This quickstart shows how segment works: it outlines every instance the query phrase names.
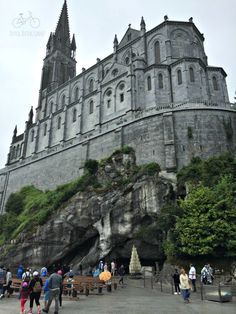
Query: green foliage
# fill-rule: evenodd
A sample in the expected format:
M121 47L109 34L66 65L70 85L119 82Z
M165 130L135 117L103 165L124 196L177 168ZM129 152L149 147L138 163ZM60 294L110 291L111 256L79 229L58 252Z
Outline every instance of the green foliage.
M128 146L124 146L114 151L114 154L113 152L112 156L118 154L130 154L135 152L135 151L132 147Z
M157 174L159 173L161 169L158 163L154 162L151 162L151 163L144 165L141 167L141 173L144 174L152 176L153 175L157 173Z
M198 157L194 157L189 165L182 168L177 174L178 184L184 184L187 182L194 184L198 184L200 183L206 186L214 186L219 180L222 175L232 175L236 180L236 158L228 152L219 156L212 157L207 160L203 161Z
M24 204L23 203L23 198L21 194L19 193L11 193L9 197L6 206L6 212L11 213L19 214L23 209Z
M46 191L44 192L32 186L24 187L18 192L12 194L8 201L6 206L8 210L5 214L0 216L0 242L8 241L17 236L20 232L34 230L34 226L43 225L49 218L51 214L66 202L79 191L83 191L90 185L97 187L99 186L95 177L89 173L87 173L76 180L64 185L58 186L56 190L52 191Z
M184 184L187 182L192 182L196 183L200 181L202 176L202 169L203 165L201 159L198 157L194 157L189 165L182 168L177 174L178 184Z
M90 159L86 161L84 166L87 171L91 174L96 174L96 173L98 169L98 161L96 160L92 160Z
M193 256L202 255L216 255L223 254L225 255L236 256L236 180L231 176L223 176L217 184L213 187L202 186L191 188L187 198L180 201L180 206L183 211L182 217L178 217L175 229L177 233L180 244L179 252L185 254Z

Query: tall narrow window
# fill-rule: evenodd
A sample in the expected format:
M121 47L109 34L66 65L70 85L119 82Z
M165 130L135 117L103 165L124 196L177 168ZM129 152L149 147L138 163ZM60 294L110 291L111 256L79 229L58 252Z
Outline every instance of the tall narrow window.
M120 96L120 102L123 102L124 100L124 93L121 93Z
M34 130L32 130L31 133L31 142L35 141L34 140Z
M194 72L193 68L191 67L189 68L190 82L194 82L195 81Z
M44 127L44 136L48 135L47 134L47 124L45 122Z
M94 110L94 103L92 99L89 104L89 113L92 114Z
M147 78L147 88L149 92L152 88L151 79L151 78L149 75Z
M107 102L107 108L110 108L111 106L111 99L108 99Z
M217 79L214 75L212 78L213 84L213 86L214 90L218 90L218 84Z
M179 70L177 71L178 85L181 85L182 83L182 74L181 70Z
M163 75L160 73L159 72L158 79L158 83L159 89L163 89Z
M92 79L90 79L89 86L89 92L92 92L94 89L94 80Z
M65 95L63 94L61 103L63 107L65 104Z
M75 122L77 118L77 110L75 109L73 109L73 117L72 121Z
M45 103L44 113L44 117L48 116L47 115L47 103Z
M160 63L161 60L160 55L160 44L158 40L157 43L156 41L154 46L155 56L155 63Z
M80 88L76 87L74 93L74 101L77 101L78 99L79 93L79 89Z
M12 159L14 159L16 157L15 154L16 147L13 147L12 155Z
M50 103L50 112L53 113L53 109L55 109L53 107L54 105L52 100Z
M57 128L60 129L61 127L61 117L59 115L57 122Z
M18 143L16 150L16 157L18 157L19 153L19 145Z

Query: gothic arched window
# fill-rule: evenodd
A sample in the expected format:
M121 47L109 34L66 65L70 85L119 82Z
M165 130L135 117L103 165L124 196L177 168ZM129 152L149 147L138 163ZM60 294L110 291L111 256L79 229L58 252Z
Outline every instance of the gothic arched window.
M178 70L177 73L178 85L181 85L182 83L182 74L181 70Z
M45 122L44 127L44 136L48 135L47 134L47 124Z
M72 121L75 122L77 118L77 110L75 109L73 109L73 116Z
M92 99L89 104L89 114L92 114L94 111L94 103Z
M61 105L64 106L65 106L65 100L66 98L64 93L62 96L62 98Z
M16 148L14 147L13 146L12 155L12 159L16 158L15 157L15 152Z
M154 45L155 59L155 63L160 63L161 60L160 55L160 44L158 40L157 43L156 41Z
M59 115L57 122L57 128L60 129L61 127L61 117Z
M89 84L89 92L92 92L94 89L94 80L92 79L90 79Z
M34 140L34 130L32 130L31 133L31 142L35 141Z
M16 157L18 157L19 153L19 145L18 143L16 150Z
M53 113L53 108L54 104L52 100L50 103L50 112Z
M147 88L149 92L152 88L151 79L151 78L149 75L147 78Z
M79 96L79 89L77 86L74 91L74 101L77 101Z
M214 90L218 90L218 84L216 76L213 76L212 78L213 86Z
M159 89L163 89L163 75L160 73L159 72L158 79L158 83Z
M189 68L190 82L195 82L194 71L192 67Z

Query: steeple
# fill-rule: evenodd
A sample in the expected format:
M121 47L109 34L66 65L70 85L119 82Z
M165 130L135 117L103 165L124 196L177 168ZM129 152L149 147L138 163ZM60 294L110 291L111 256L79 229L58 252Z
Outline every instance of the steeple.
M63 5L59 19L57 25L55 32L54 39L54 43L55 45L58 50L62 50L65 54L69 54L70 55L70 37L69 24L68 13L67 4L66 0L65 0Z
M76 46L74 34L72 40L70 40L70 35L68 13L67 4L66 0L65 0L62 8L55 32L51 32L48 40L46 46L46 57L44 58L44 62L42 70L41 84L39 94L38 108L36 110L36 122L44 117L50 111L45 111L45 108L47 100L47 93L55 89L66 82L72 78L76 76L76 63L75 56Z
M55 32L51 32L48 41L46 45L46 58L44 59L44 63L42 72L42 76L40 92L47 89L47 92L57 87L72 78L76 75L76 65L75 56L76 46L74 34L71 42L70 37L69 22L67 4L66 0L65 0L62 8ZM39 103L39 107L41 107L42 99L40 94Z

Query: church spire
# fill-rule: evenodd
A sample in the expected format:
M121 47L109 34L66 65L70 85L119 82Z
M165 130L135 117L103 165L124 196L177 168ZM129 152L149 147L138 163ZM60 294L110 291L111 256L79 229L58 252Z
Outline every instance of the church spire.
M69 22L68 13L67 4L66 0L65 0L63 5L59 19L57 25L55 32L54 38L56 47L58 49L63 50L63 52L70 55L70 37Z
M37 113L36 122L41 118L44 117L45 113L42 108L44 108L43 102L46 94L41 92L45 90L49 92L67 81L72 78L76 75L76 63L75 56L76 46L75 39L74 35L71 42L70 37L69 22L67 4L66 0L65 0L62 8L56 28L54 33L52 32L49 37L48 41L46 45L46 57L45 57L42 71L42 75L40 91Z

